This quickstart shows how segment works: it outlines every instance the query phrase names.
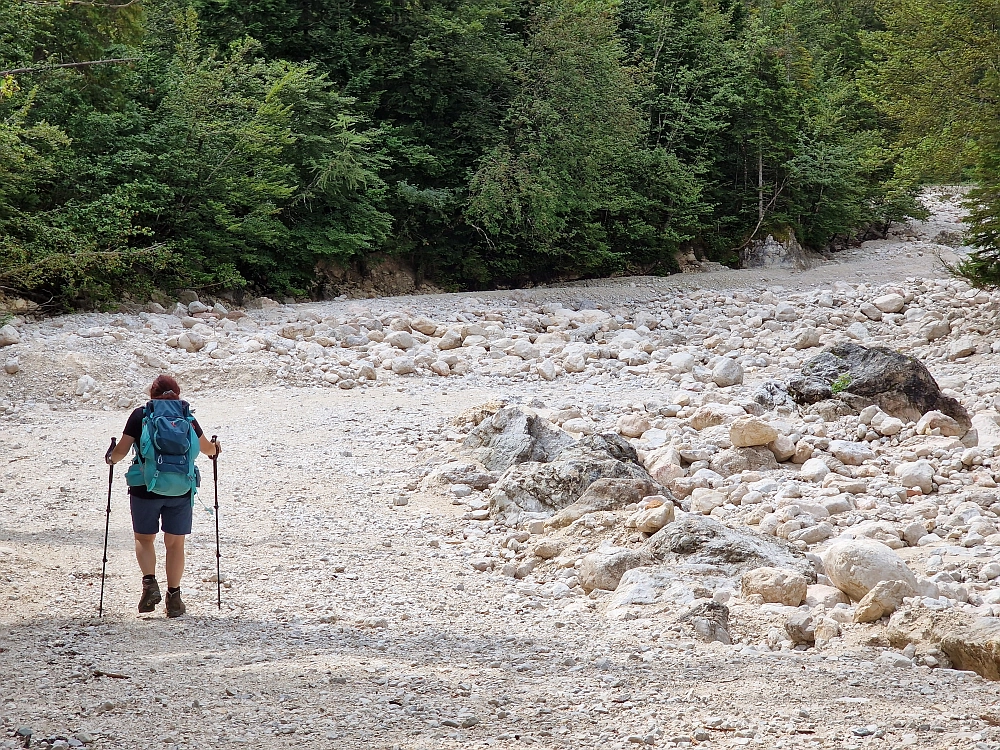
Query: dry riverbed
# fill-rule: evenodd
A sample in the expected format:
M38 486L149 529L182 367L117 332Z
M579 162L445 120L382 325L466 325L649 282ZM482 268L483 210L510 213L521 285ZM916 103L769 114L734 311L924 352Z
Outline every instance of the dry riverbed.
M855 603L798 607L762 602L742 590L738 577L713 579L707 592L686 580L659 586L631 575L615 594L588 585L581 562L604 543L640 552L650 537L628 526L638 506L593 513L562 529L535 523L547 515L498 502L499 469L481 487L433 479L441 467L476 460L466 437L502 404L526 410L578 442L590 434L622 434L676 505L677 516L758 535L819 560L838 541L875 538L893 548L926 587L899 611L987 618L1000 614L998 510L991 438L981 430L979 452L903 419L898 432L852 415L817 416L789 401L757 413L751 397L766 380L786 381L826 345L847 341L913 353L972 417L993 419L1000 378L994 333L1000 298L945 279L937 260L941 232L960 228L954 204L940 200L933 220L808 272L718 272L477 295L446 295L287 306L262 302L243 316L209 304L153 313L72 316L15 325L18 341L1 349L0 428L0 747L46 747L145 748L619 748L637 746L729 748L995 748L1000 746L1000 684L949 666L938 652L890 645L890 619L854 623ZM204 428L226 444L219 466L223 607L216 607L212 466L205 460L184 588L188 616L137 615L140 579L133 555L123 464L115 472L103 619L97 618L108 472L101 456L155 373L174 371ZM723 467L734 419L758 418L828 467L815 479L794 455L759 468ZM729 644L703 638L681 618L699 600L727 605ZM838 634L821 644L794 642L784 624L797 612L838 623ZM934 470L919 493L895 469L922 460ZM777 514L793 505L798 526L771 529L762 508ZM622 598L626 587L652 589L655 601ZM721 422L695 427L706 409L722 412ZM534 555L542 541L558 546L558 555Z

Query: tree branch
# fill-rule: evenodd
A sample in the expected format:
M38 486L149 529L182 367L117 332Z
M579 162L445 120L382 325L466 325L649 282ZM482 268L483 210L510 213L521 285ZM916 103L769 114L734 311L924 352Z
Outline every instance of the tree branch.
M138 61L140 58L136 57L134 58L106 59L100 60L71 63L38 66L4 70L0 70L0 76L40 72L64 68L77 68L95 65L125 63Z

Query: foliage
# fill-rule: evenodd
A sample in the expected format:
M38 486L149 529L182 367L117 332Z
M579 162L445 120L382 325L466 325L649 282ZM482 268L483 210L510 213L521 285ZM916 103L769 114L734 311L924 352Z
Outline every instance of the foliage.
M968 240L978 249L954 269L974 283L1000 286L1000 71L997 66L997 51L1000 47L1000 2L994 0L894 0L877 5L886 28L868 35L867 43L873 54L868 73L870 96L899 126L898 147L905 158L904 168L912 174L937 179L957 181L972 177L976 182L967 197L970 229Z
M301 294L314 284L313 266L324 257L347 260L381 245L392 219L378 208L382 191L379 131L365 128L364 118L352 111L352 103L308 65L261 59L257 43L244 39L219 52L203 46L196 14L190 8L156 20L170 45L152 43L137 49L141 62L116 74L115 95L71 109L81 98L74 85L63 85L39 107L40 87L27 94L9 85L7 97L20 105L7 116L0 131L0 176L5 187L0 195L0 280L15 288L66 298L108 296L118 287L158 284L233 289L248 285ZM62 130L31 116L34 110L62 118Z
M644 122L636 105L637 85L632 72L622 65L623 48L615 36L615 23L609 10L596 4L560 3L539 8L528 47L517 72L522 83L501 126L506 138L485 154L471 180L466 220L482 232L494 253L490 264L499 277L511 277L518 273L565 272L584 274L613 267L620 258L610 250L606 228L608 216L619 211L626 196L626 185ZM525 258L524 249L530 247L532 258Z
M920 212L913 199L923 158L943 175L951 157L978 175L976 241L995 242L998 174L985 107L996 77L985 67L997 25L988 23L997 0L905 0L873 6L870 0L539 0L382 0L361 4L339 0L147 0L118 9L114 5L0 0L0 70L31 69L0 78L0 285L66 305L92 304L122 293L193 286L216 293L250 291L320 297L338 291L323 271L332 266L368 267L387 255L401 256L423 278L449 288L475 288L613 273L670 273L681 250L730 263L756 237L793 232L808 247L822 248ZM931 70L937 44L949 58L949 73ZM945 22L927 28L935 13Z
M849 373L843 373L834 380L831 384L831 390L834 395L847 391L850 387L852 383L852 379Z

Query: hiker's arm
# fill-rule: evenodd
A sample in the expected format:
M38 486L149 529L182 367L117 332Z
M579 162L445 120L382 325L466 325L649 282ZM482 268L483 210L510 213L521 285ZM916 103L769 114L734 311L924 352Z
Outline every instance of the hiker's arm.
M130 436L123 434L121 438L112 452L110 457L111 463L116 463L125 458L131 449L134 443L134 439Z
M217 446L206 436L203 433L199 438L199 444L201 452L210 457L216 456L217 450Z

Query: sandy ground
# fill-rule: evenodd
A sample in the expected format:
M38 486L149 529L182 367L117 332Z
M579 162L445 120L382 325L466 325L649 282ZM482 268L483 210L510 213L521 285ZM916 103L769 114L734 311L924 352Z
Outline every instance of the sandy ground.
M618 748L638 745L785 748L994 748L1000 741L1000 686L965 672L875 667L876 651L861 644L837 656L808 652L756 654L682 638L669 617L610 623L587 596L549 602L521 595L522 581L472 570L468 560L486 541L471 534L449 497L417 489L421 473L457 451L450 419L469 407L496 398L625 402L655 395L656 384L638 377L573 393L564 381L517 383L480 377L420 378L345 391L284 385L256 375L237 385L207 387L190 395L206 433L219 435L226 447L218 466L223 579L221 611L216 606L214 518L201 506L214 504L209 460L190 542L184 593L189 615L176 620L135 613L141 581L133 553L123 465L115 469L103 619L97 618L108 472L101 459L111 437L120 435L128 410L51 411L41 402L0 421L0 607L0 746L21 747L13 733L23 727L63 748L90 741L99 748ZM630 306L683 285L806 288L839 280L880 282L940 273L935 246L898 237L803 273L747 271L593 282L569 287L476 295L485 304L591 298ZM402 308L464 304L471 294L378 301Z

